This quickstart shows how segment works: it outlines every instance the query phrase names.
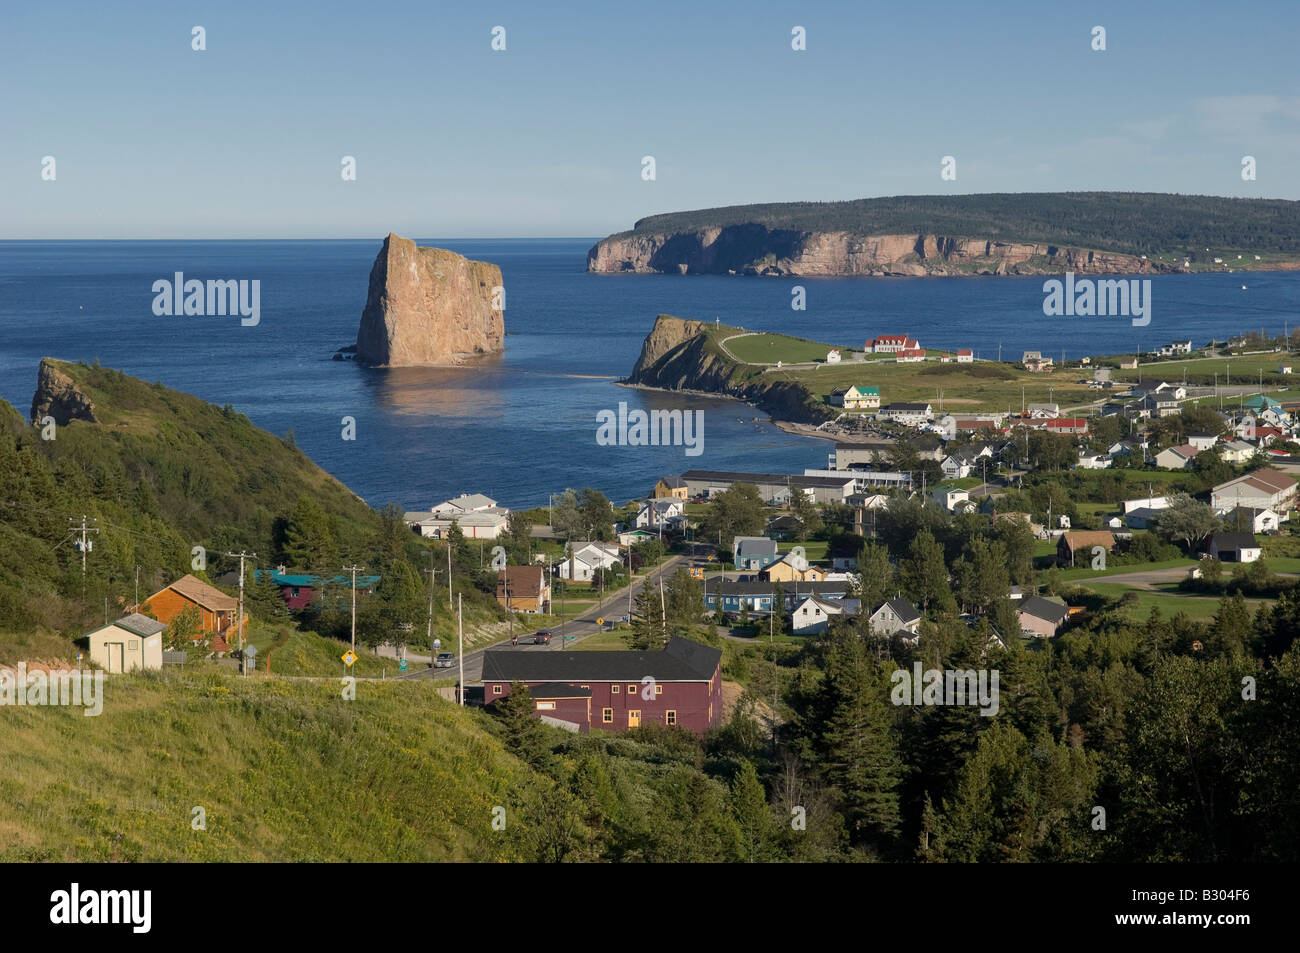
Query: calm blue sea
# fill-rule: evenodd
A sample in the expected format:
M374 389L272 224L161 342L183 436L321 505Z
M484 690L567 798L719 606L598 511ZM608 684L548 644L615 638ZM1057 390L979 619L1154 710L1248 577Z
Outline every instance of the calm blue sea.
M501 265L507 290L507 351L472 368L376 370L330 359L336 349L353 341L380 241L0 242L0 396L28 414L40 357L93 360L236 409L276 435L292 429L303 451L374 505L392 501L420 509L460 492L484 492L511 506L537 505L564 487L596 486L618 502L646 493L659 475L695 468L798 472L825 463L829 442L784 434L739 403L643 392L614 386L629 372L656 314L666 313L853 344L881 332L911 332L929 347L973 347L985 358L1034 348L1054 356L1131 351L1190 336L1195 343L1251 329L1277 330L1300 323L1300 273L1175 276L1154 278L1152 322L1134 329L1127 318L1045 318L1041 279L767 279L726 277L596 276L585 274L585 252L594 240L417 240ZM595 443L596 413L624 401L632 408L704 408L704 453L688 458L682 448L600 447ZM151 285L178 270L188 278L261 279L261 323L244 328L237 317L155 317ZM807 311L791 310L791 287L806 287ZM356 419L356 441L342 440L343 416Z

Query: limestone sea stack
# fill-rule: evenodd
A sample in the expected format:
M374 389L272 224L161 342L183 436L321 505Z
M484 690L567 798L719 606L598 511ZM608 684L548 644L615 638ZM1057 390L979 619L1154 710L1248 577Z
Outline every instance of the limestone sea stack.
M471 260L445 249L416 246L415 241L388 234L370 272L368 293L357 335L355 360L377 366L457 365L475 356L501 351L504 345L504 286L499 266Z

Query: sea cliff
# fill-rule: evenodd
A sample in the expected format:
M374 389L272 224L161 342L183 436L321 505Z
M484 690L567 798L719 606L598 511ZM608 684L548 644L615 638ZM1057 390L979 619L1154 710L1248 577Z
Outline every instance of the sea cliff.
M388 234L370 272L368 293L356 339L356 359L363 363L381 366L457 365L473 357L504 349L504 285L498 265L475 261L441 248L417 247L414 241Z

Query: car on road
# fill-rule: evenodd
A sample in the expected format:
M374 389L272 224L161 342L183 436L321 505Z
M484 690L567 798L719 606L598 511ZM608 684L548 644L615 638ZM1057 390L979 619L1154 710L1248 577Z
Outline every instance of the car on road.
M438 654L434 663L434 667L441 668L451 668L455 660L454 653L444 652Z
M550 644L553 635L548 631L544 630L536 633L533 637L533 644Z

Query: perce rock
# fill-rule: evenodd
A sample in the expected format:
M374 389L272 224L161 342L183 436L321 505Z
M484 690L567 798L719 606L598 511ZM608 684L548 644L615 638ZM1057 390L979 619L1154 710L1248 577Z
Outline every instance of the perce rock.
M504 349L504 289L500 267L489 263L473 261L445 249L417 246L412 240L388 234L370 272L368 295L357 334L356 360L378 366L458 365L473 357Z

